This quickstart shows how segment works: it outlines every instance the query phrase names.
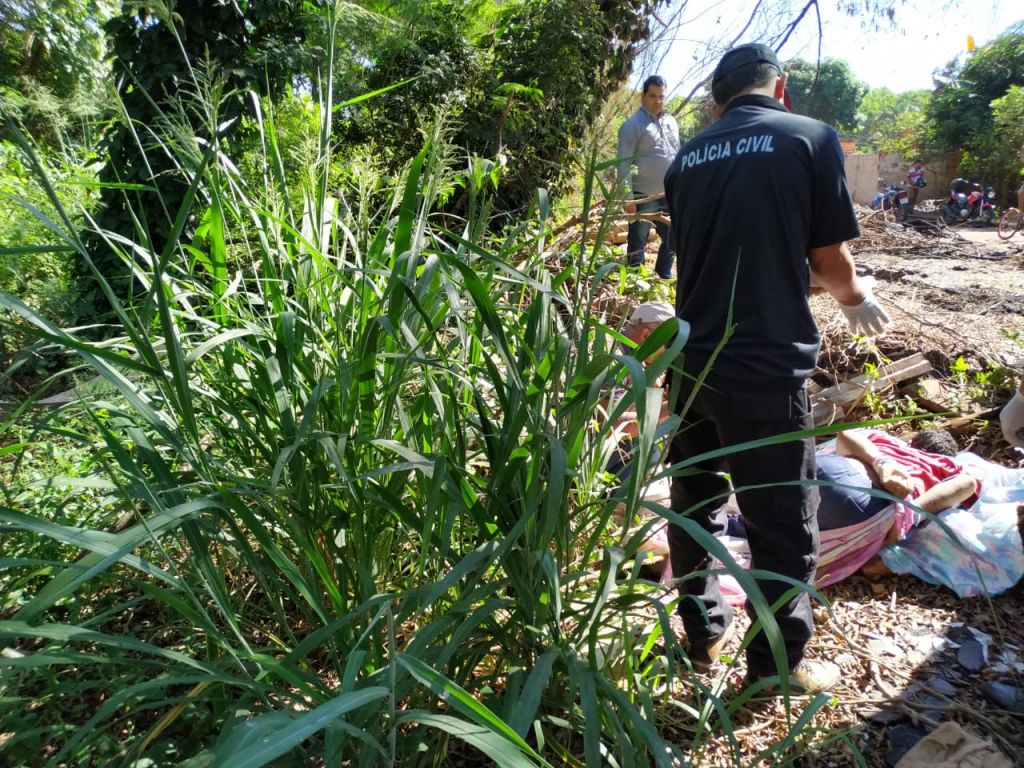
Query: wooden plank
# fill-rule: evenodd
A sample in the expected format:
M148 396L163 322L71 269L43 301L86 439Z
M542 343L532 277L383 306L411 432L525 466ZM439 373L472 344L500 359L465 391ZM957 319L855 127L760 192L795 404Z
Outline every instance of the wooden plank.
M933 370L931 365L921 352L880 367L869 374L862 374L816 393L811 398L813 418L815 425L819 426L846 419L850 413L862 403L865 394L870 391L879 394L890 391L902 381L929 373Z

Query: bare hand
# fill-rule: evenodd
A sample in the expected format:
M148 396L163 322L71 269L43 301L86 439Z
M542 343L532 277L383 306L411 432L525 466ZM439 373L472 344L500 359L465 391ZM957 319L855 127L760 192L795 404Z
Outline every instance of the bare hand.
M913 479L904 468L892 461L878 460L872 466L882 488L894 496L903 499L908 497L914 489Z
M636 212L637 207L635 202L631 201L626 201L623 206L623 209L626 214L632 214Z

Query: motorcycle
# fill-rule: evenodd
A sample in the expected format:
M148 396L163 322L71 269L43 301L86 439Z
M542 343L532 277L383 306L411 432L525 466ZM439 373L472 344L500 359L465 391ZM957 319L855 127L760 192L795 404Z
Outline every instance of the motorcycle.
M909 203L907 192L900 186L887 184L883 179L879 179L879 189L870 204L870 209L898 212L900 220L906 220L906 207Z
M996 209L995 200L996 194L993 186L986 186L983 193L975 202L978 212L977 219L979 224L990 225L996 223Z
M964 179L958 178L952 181L950 187L950 195L940 211L941 218L948 224L952 224L973 221L983 224L992 224L996 219L995 192L991 186L984 186L975 182L968 182Z

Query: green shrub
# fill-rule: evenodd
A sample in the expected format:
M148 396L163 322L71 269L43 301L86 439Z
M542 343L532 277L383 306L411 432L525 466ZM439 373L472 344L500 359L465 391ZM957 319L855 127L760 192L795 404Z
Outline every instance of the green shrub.
M45 219L55 220L55 211L22 149L10 141L0 141L0 289L17 297L46 317L74 325L80 317L77 287L69 280L74 254L47 225ZM0 371L9 372L8 376L0 376L0 392L15 391L25 394L36 386L42 379L67 366L66 356L51 350L26 351L36 337L28 323L6 310L0 310ZM77 221L82 221L81 212L91 207L94 196L95 167L58 153L48 153L41 161ZM14 370L10 370L21 353L27 353Z

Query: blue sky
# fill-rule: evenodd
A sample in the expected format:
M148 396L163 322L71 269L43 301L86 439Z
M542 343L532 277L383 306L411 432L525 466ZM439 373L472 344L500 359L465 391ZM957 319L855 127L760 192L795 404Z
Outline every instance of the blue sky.
M932 87L931 73L958 55L966 54L966 35L972 35L979 46L992 39L1013 23L1024 19L1024 2L1017 0L910 0L897 6L896 29L886 26L879 30L866 30L859 23L834 9L838 2L821 1L823 29L822 56L847 60L859 78L872 87L884 86L897 91ZM668 56L657 66L672 86L687 87L695 79L684 74L694 69L692 54L696 41L726 39L737 34L756 0L688 0L679 38L670 45ZM801 26L780 51L781 59L800 57L813 60L817 57L817 22L812 13L802 21ZM755 31L744 39L756 39Z

